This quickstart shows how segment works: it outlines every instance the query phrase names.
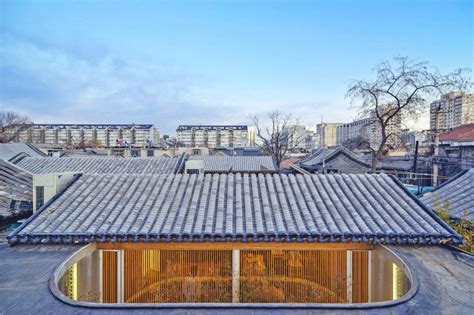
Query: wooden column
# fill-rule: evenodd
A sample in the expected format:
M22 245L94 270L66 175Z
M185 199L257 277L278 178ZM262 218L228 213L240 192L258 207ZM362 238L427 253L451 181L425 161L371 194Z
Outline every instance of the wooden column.
M232 303L239 303L240 291L240 251L236 249L233 249L232 252Z
M352 292L353 288L352 269L352 252L351 250L347 250L347 271L346 275L347 283L347 303L352 303Z

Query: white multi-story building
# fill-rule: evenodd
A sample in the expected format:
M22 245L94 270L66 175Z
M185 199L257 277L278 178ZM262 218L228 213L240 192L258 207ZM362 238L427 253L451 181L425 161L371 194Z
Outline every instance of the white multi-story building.
M386 145L392 146L394 148L399 147L401 143L401 139L400 137L402 129L402 117L399 111L395 116L390 119L390 123L386 126L385 131L386 135L389 135ZM377 148L380 146L382 139L382 130L381 125L376 115L375 109L370 115L371 124L370 129L369 140L372 148ZM389 104L388 104L380 108L380 114L387 118L389 114L393 107Z
M316 137L314 131L309 130L306 126L302 125L291 125L286 127L286 132L291 133L288 140L288 147L293 151L301 151L310 152L315 149L316 143Z
M139 147L152 146L159 143L159 131L151 124L33 124L30 128L22 130L17 134L15 141L20 142L26 142L59 146L79 146L108 147L132 145ZM15 129L16 125L10 128Z
M225 147L231 148L232 147L244 147L248 146L248 142L249 135L248 130L248 126L244 125L179 125L177 131L178 145L186 147L204 147L208 148Z
M430 129L435 131L435 115L437 110L439 110L439 129L443 130L455 128L462 125L474 123L474 93L452 92L441 96L440 100L437 100L431 103L430 108Z
M321 148L328 148L337 146L337 128L343 123L322 123L316 125L316 138L317 146Z
M365 139L369 139L370 135L371 127L371 118L365 118L363 119L355 120L355 121L338 126L336 131L337 133L337 146L343 145L347 141L354 138L361 137Z

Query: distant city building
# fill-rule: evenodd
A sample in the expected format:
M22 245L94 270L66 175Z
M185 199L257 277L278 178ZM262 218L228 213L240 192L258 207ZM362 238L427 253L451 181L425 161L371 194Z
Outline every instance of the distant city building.
M289 138L289 148L294 152L300 152L302 151L307 152L311 152L316 146L316 134L312 131L307 128L303 125L291 125L286 128L287 132L293 131Z
M406 147L415 145L418 140L420 147L422 143L426 141L427 137L427 136L426 132L420 131L414 131L404 130L400 133L401 143L402 145Z
M367 140L370 136L371 127L370 126L371 122L371 118L363 118L365 119L361 119L348 123L342 124L337 127L336 134L337 132L336 141L338 146L343 145L347 141L351 139L357 138L359 136Z
M317 125L317 143L319 148L333 148L342 145L347 141L355 138L360 137L369 141L371 146L375 148L378 147L382 140L381 127L376 116L375 111L372 111L369 117L361 119L348 123L325 123ZM401 115L397 114L392 118L392 122L386 129L387 134L391 134L387 144L395 147L399 146L401 142L400 138L401 128ZM385 106L386 110L388 110L389 106Z
M132 145L140 147L150 146L154 146L155 143L159 143L159 131L151 124L33 124L30 128L20 131L14 141L52 145L59 146L80 146L103 147L128 146ZM12 131L17 127L13 126Z
M402 128L401 129L402 117L400 112L391 118L391 124L387 125L385 130L386 134L391 136L388 139L386 144L395 148L401 145L401 141L400 136ZM382 139L382 129L374 110L370 115L371 125L369 139L371 147L378 148L381 143ZM390 105L386 105L380 110L386 112L390 111Z
M318 147L320 148L324 148L333 147L337 146L337 128L342 125L344 124L340 123L322 123L316 125L316 142Z
M248 144L249 133L248 132L248 126L244 125L180 125L177 129L178 145L186 147L204 147L208 148L223 147L225 148L230 147L246 147Z
M437 100L431 103L430 108L430 130L436 130L435 121L435 113L439 108L439 129L443 130L455 128L462 125L474 123L474 93L452 92L441 96L440 100Z

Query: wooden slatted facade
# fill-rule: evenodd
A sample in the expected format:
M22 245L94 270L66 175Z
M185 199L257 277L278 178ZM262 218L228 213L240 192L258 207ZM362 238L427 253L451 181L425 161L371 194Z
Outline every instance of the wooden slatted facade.
M101 299L103 303L118 303L118 282L119 278L118 274L119 270L118 265L118 251L106 251L102 251L101 262L102 260L102 276L101 280L102 286L102 299Z
M118 293L123 286L123 303L233 303L233 293L232 250L154 249L123 249L120 256L118 251L102 250L101 279L102 303L117 303L122 295ZM237 301L241 303L348 303L351 299L355 303L367 302L369 295L368 250L352 251L352 289L348 290L347 285L348 273L347 250L303 250L261 249L253 250L247 249L240 251L238 280L239 286ZM119 260L123 256L123 271L119 270ZM353 295L349 300L348 293Z

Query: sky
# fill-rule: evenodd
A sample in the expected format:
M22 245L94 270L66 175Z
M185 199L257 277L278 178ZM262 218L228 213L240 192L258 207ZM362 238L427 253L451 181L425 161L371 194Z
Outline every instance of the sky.
M290 113L311 127L323 119L327 122L348 122L357 117L357 104L345 97L348 85L354 79L373 79L375 65L397 56L406 56L421 61L427 61L444 73L462 67L473 68L474 1L383 1L243 1L130 1L44 1L0 0L0 110L11 110L28 115L36 123L153 123L165 134L174 134L178 124L249 124L249 114L264 115L272 109ZM409 127L416 129L428 128L427 114L417 122L410 122Z

